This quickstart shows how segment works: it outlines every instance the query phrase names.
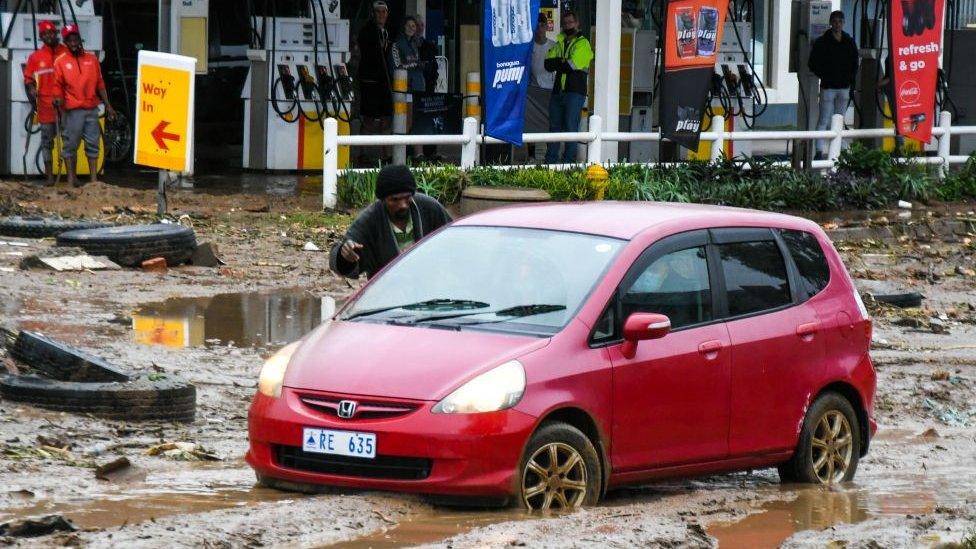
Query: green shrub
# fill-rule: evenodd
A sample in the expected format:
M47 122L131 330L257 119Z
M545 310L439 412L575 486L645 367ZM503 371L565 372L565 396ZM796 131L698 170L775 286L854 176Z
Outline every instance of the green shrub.
M923 202L933 198L956 201L976 198L976 155L941 181L936 176L935 167L909 159L896 159L886 152L855 143L841 154L835 170L824 174L799 172L764 158L724 159L714 162L691 162L668 165L622 165L610 167L605 197L609 200L690 202L744 207L757 209L809 211L843 209L874 209L887 207L900 199ZM556 201L575 201L592 199L594 190L585 177L585 167L561 171L540 167L514 169L485 166L462 170L454 166L425 165L414 169L420 191L448 204L456 203L466 186L514 187L543 189ZM349 173L339 181L339 201L347 206L362 207L374 199L376 171Z

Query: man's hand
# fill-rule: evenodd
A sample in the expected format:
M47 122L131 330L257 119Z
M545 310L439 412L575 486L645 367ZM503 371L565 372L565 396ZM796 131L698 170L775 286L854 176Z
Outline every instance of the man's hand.
M111 120L115 118L116 116L116 112L114 108L109 104L105 103L105 110L107 118Z
M363 245L352 240L347 239L343 244L340 250L342 257L350 263L357 263L361 256L356 252L363 248Z

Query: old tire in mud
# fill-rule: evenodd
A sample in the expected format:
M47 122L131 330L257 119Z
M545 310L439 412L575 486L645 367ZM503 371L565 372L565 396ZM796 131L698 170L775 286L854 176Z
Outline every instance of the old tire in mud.
M520 507L531 510L563 509L595 504L599 497L601 485L601 465L596 448L586 435L578 429L564 422L544 423L530 438L516 474L518 481L517 503Z
M21 331L9 349L11 357L55 379L65 381L104 382L118 381L122 382L130 380L129 375L100 358L51 339L41 334L28 331Z
M91 255L106 256L120 265L132 267L140 265L145 260L158 257L164 257L168 265L177 265L188 262L197 246L194 231L190 228L174 224L149 224L120 226L97 229L67 232L58 236L58 245L80 247Z
M796 450L792 458L778 467L782 482L796 482L828 485L839 482L846 482L853 479L859 462L861 441L858 417L850 402L843 396L837 393L829 392L817 398L807 411Z
M7 375L0 378L0 395L4 400L29 404L48 409L83 414L89 414L108 419L136 421L157 420L192 422L195 416L196 398L196 387L181 379L169 377L156 380L143 376L124 383L112 382L85 382L61 381L30 375Z
M65 232L109 227L113 225L109 223L86 221L76 221L54 218L13 216L0 219L0 235L13 237L32 238L41 238L57 236Z

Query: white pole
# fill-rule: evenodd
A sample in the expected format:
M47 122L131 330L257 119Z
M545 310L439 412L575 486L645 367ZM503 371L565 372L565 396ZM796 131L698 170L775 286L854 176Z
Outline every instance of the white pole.
M951 134L951 113L947 111L940 112L939 126L943 129L943 133L938 139L938 155L942 160L942 164L938 172L939 179L941 179L948 175L950 166L949 162Z
M712 131L716 133L716 139L711 143L710 156L710 160L714 162L720 160L724 154L725 128L725 120L723 115L716 115L712 117L711 124Z
M595 62L593 66L594 90L593 105L595 114L602 118L602 129L607 132L617 132L619 127L619 113L621 26L622 0L600 0L596 5L595 44ZM611 162L616 161L618 156L618 144L614 142L602 143L601 160Z
M460 167L463 169L470 169L476 166L478 159L478 141L479 123L477 119L469 116L464 119L463 124L463 134L466 140L462 146Z
M832 137L829 144L828 153L829 160L836 163L841 153L843 140L842 136L842 132L844 128L844 116L841 114L834 114L832 117L830 130L834 133L834 137Z
M587 164L602 164L602 159L603 141L602 137L603 123L601 116L597 115L589 116L588 131L594 133L594 138L587 144Z
M337 179L338 157L338 123L336 119L330 117L325 120L323 127L324 136L323 187L323 209L334 209L337 204Z

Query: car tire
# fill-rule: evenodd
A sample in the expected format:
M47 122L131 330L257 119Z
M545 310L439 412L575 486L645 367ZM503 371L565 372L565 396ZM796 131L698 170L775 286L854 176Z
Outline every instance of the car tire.
M854 478L859 461L861 444L860 431L861 427L856 414L850 402L843 396L837 393L829 392L822 395L810 406L805 417L796 449L790 460L779 466L779 474L782 482L794 482L827 485L839 482L847 482Z
M530 438L516 473L517 483L516 504L524 509L537 510L565 509L595 504L599 498L601 487L601 465L597 450L587 436L577 428L561 422L544 423Z
M191 422L195 419L196 397L196 387L181 379L169 376L156 380L143 376L124 383L112 382L85 382L61 381L30 375L7 375L0 378L0 395L5 400L24 403L52 410L81 414L90 414L107 419L133 421L159 420L185 422Z
M111 223L88 221L76 221L53 218L12 216L0 219L0 235L13 237L30 238L41 238L57 236L65 232L110 227Z
M48 338L40 334L28 331L20 331L9 350L10 355L15 359L54 379L64 381L105 382L124 382L130 379L129 375L100 358Z
M79 231L66 232L58 236L58 245L80 247L91 255L104 256L121 265L131 267L138 266L145 260L162 256L170 266L186 263L191 257L197 245L194 231L190 228L174 224L149 224L147 225L129 225Z

